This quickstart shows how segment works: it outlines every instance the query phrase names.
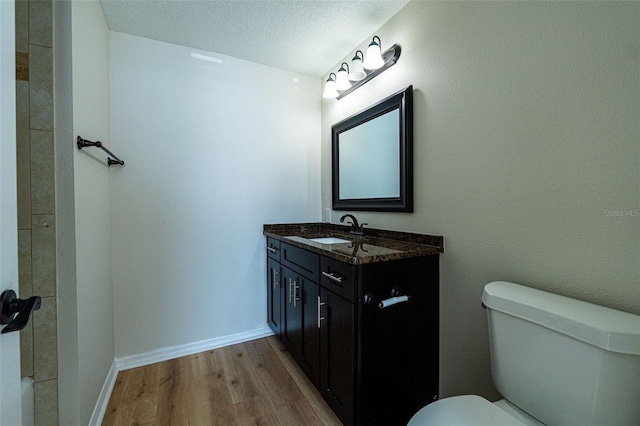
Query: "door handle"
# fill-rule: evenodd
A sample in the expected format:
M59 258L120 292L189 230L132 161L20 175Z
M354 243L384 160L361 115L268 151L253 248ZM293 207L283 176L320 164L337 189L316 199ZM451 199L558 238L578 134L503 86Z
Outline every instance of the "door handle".
M22 330L27 325L29 317L32 311L41 309L41 297L37 296L33 296L27 299L18 299L14 290L4 290L0 296L0 324L8 324L1 330L0 334L5 334L10 332Z

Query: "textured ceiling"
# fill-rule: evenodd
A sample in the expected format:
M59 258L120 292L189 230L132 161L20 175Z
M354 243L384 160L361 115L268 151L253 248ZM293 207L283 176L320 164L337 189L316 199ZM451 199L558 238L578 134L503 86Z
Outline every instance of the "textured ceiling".
M315 76L323 76L333 66L357 47L366 48L366 39L401 9L410 0L348 0L336 1L314 0L282 0L278 1L258 0L206 0L100 0L108 26L111 30L223 54L287 70Z

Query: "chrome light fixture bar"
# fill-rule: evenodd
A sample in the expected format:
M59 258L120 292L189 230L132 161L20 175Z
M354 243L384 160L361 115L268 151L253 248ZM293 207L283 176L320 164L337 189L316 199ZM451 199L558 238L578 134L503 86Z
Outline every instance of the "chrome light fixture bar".
M395 44L383 52L378 56L377 52L380 51L381 42L379 36L374 36L367 50L367 56L363 55L362 51L357 50L355 55L351 62L351 67L344 61L336 75L331 72L324 88L323 97L328 98L335 98L339 100L377 76L395 64L400 56L401 50L400 46Z

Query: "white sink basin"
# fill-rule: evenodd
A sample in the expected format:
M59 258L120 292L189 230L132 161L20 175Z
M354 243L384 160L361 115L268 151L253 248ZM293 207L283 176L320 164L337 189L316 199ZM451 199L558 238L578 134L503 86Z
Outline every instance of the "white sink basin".
M325 237L323 238L318 238L310 239L310 242L311 241L323 244L335 244L344 243L348 243L351 241L333 237Z

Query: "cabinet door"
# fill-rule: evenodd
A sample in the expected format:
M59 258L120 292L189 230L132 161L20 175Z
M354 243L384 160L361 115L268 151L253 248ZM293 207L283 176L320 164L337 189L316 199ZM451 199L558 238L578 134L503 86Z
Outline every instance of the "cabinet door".
M301 306L298 299L299 283L299 276L293 271L286 267L282 267L282 279L281 284L283 287L284 298L282 311L283 315L281 325L281 339L283 344L288 350L291 355L296 359L300 356L302 339L301 316Z
M301 300L299 302L301 307L302 327L302 336L301 351L299 359L297 360L302 369L315 387L319 389L320 379L320 330L318 326L318 307L319 285L311 281L302 278L300 281Z
M318 327L317 303L318 297L318 284L305 278L288 268L282 267L283 281L285 295L283 312L284 316L281 326L281 333L283 345L287 348L292 356L316 388L319 386L319 365L320 335Z
M268 304L267 308L268 318L268 323L276 336L281 337L281 323L283 315L282 311L283 305L282 301L283 297L281 278L281 267L278 262L268 257L267 264L267 300Z
M319 300L320 310L320 336L322 344L321 351L321 370L320 390L324 399L344 424L349 425L354 424L355 362L356 356L354 352L355 344L355 305L332 292L321 287Z

